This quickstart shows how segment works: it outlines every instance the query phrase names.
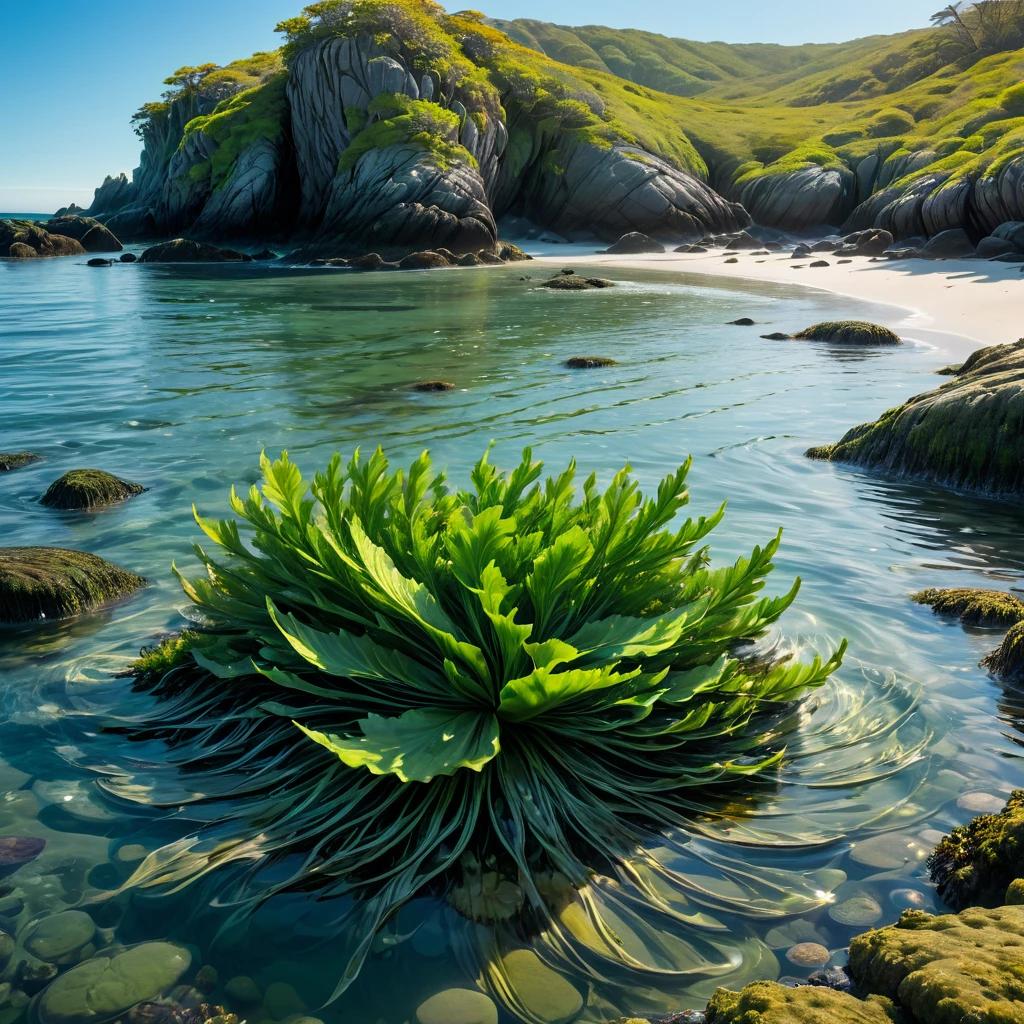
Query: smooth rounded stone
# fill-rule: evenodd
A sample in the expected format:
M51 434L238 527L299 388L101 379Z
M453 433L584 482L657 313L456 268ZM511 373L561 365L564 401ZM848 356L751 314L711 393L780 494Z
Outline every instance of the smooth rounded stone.
M979 240L975 255L979 258L993 258L1004 255L1015 253L1015 247L1009 240L992 236L988 236Z
M32 463L40 460L40 456L30 452L23 452L19 453L0 453L0 473L14 471Z
M963 228L953 228L938 233L928 241L921 251L926 258L937 259L950 259L963 258L975 255L976 248Z
M24 939L25 948L40 960L53 963L61 963L71 954L80 950L91 942L95 933L95 925L92 918L84 912L69 910L44 918L35 924Z
M583 997L565 978L548 968L531 949L517 949L503 956L503 965L508 979L518 998L530 1012L546 1024L568 1024L583 1008Z
M912 595L911 600L916 603L930 606L936 614L955 617L965 624L990 628L1007 628L1024 619L1024 603L1012 594L1002 591L971 588L948 588L942 589L930 588ZM981 810L981 807L972 807L958 801L958 805L967 810ZM986 794L964 794L962 800L980 796L985 798Z
M46 839L31 837L5 836L0 838L0 871L18 867L32 861L42 853L46 845Z
M748 317L742 317L735 320L727 322L727 325L744 326L752 326L756 324L756 321Z
M824 260L820 260L809 263L809 268L825 268L831 266L828 262Z
M500 265L504 262L499 256L492 252L482 248L477 254L482 264L495 266L496 265Z
M155 998L174 985L190 967L191 957L188 950L173 943L160 941L145 943L115 952L108 951L73 967L50 984L39 999L37 1011L41 1024L92 1024L111 1019L138 1003Z
M89 469L80 469L67 472L51 484L39 502L47 507L64 510L88 510L119 503L144 491L142 485L121 479L104 471Z
M772 332L772 333L760 336L765 340L779 341L784 340L791 340L791 336L781 332Z
M286 1018L302 1014L309 1008L292 985L278 981L270 984L265 991L263 998L263 1006L274 1020L282 1021Z
M605 250L608 254L631 254L662 253L666 251L664 245L642 232L635 231L623 234L617 241Z
M983 659L980 664L996 676L1010 682L1024 682L1024 620L1017 623L1008 631L999 648Z
M796 945L787 950L786 957L790 962L801 966L814 967L826 964L830 958L830 952L825 946L811 942L804 942Z
M977 814L998 814L1005 805L1005 800L991 794L980 792L962 794L957 800L957 805L960 809Z
M224 991L229 998L243 1004L252 1005L260 1003L263 998L259 988L250 976L234 976L224 984Z
M117 860L123 863L130 864L136 863L144 859L148 854L146 848L140 844L126 844L118 848L116 855Z
M889 895L891 902L900 910L910 909L927 910L933 907L933 901L924 893L918 890L910 888L899 888L893 890Z
M841 924L852 927L867 927L878 921L882 915L882 909L874 899L865 895L853 897L837 905L830 907L828 913L831 918Z
M894 332L881 326L865 321L838 321L818 323L793 335L795 339L862 346L888 346L901 345L902 341Z
M102 224L96 223L81 237L80 242L87 253L103 253L120 252L124 247L111 231Z
M120 263L133 263L138 260L138 256L133 253L129 252L123 254L120 258Z
M854 862L880 870L891 870L902 868L906 863L923 860L928 852L925 847L912 836L898 833L879 835L855 844L849 855Z
M834 255L851 256L880 256L894 243L893 235L886 230L873 228L847 235L843 240L843 244L834 249Z
M498 246L498 257L503 262L514 262L529 261L534 258L524 251L518 246L513 243L499 241ZM447 250L435 250L448 258L450 263L454 261L451 255Z
M56 965L42 962L32 963L26 960L19 964L15 975L21 990L31 996L35 995L48 986L58 973L58 969Z
M451 265L448 259L436 251L426 250L409 254L399 261L399 269L430 269L447 267Z
M87 266L92 267L109 267L113 265L115 261L113 259L105 258L92 258L87 261Z
M695 243L693 244L684 244L677 247L672 251L679 253L697 254L706 253L709 251L707 247Z
M417 1007L415 1014L417 1024L497 1024L498 1012L495 1003L484 993L467 989L453 988L442 991L431 997Z
M95 789L90 783L80 780L57 780L49 781L37 780L31 788L41 805L54 805L75 818L86 821L113 821L119 816L99 800Z
M206 964L197 971L194 981L195 985L199 990L207 995L211 993L217 988L219 977L216 968L209 964Z
M9 962L14 951L16 944L15 939L11 935L4 931L0 930L0 971L4 970Z
M1018 878L1009 884L1005 897L1005 903L1009 906L1024 906L1024 878Z

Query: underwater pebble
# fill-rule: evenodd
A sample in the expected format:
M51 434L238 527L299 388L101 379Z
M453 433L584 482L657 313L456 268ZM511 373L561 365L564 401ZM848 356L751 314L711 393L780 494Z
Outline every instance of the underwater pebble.
M881 918L882 914L881 908L875 900L868 896L856 896L830 908L828 912L832 919L844 925L861 927L871 925Z
M285 982L274 982L268 986L263 998L263 1006L275 1021L282 1021L286 1018L300 1015L306 1011L308 1007L293 987Z
M46 841L40 838L30 837L1 837L0 842L0 868L16 867L34 860L42 852L46 845Z
M194 980L196 987L206 994L213 992L216 988L218 983L218 971L211 965L207 964L200 968L196 975Z
M147 851L145 847L139 844L126 844L118 849L116 855L117 859L124 863L133 863L143 860L147 855Z
M91 917L84 912L71 910L63 912L44 918L33 926L24 940L25 948L38 959L52 963L66 962L66 958L90 944L95 932L95 925Z
M912 836L897 833L876 836L864 841L856 843L850 853L851 860L866 866L882 870L891 870L903 867L907 862L923 860L927 853L925 847Z
M916 889L908 888L894 889L890 894L890 899L898 909L931 909L934 905L932 900L925 894Z
M262 995L258 987L250 976L236 976L225 982L224 991L229 998L243 1004L259 1004L262 1000Z
M497 1024L498 1014L496 1005L490 998L481 992L465 989L453 988L441 992L429 998L416 1009L415 1014L417 1024Z
M566 1024L580 1012L583 1006L583 1000L579 992L564 978L546 966L531 949L517 949L503 957L503 965L511 985L519 999L532 1014L546 1024Z
M786 954L786 958L792 963L804 966L818 966L827 963L830 958L830 952L826 947L817 943L805 942L791 947Z
M957 800L957 805L960 809L975 813L993 814L1002 811L1005 805L1005 800L990 794L979 792L962 794Z

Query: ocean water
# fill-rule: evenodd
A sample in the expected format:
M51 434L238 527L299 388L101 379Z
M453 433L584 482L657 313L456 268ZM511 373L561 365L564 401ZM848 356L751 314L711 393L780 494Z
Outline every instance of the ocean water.
M96 779L135 770L143 783L160 763L159 749L131 750L99 726L110 708L140 709L140 698L117 673L154 637L183 626L188 605L170 565L194 572L192 503L205 515L225 515L229 489L256 481L259 453L286 450L309 475L335 452L382 445L397 464L410 462L425 447L457 482L493 440L492 462L509 467L527 444L556 471L572 456L605 481L628 460L646 489L691 455L691 513L706 514L728 499L727 519L711 538L713 560L722 565L785 530L771 589L781 594L798 575L803 589L779 630L796 649L829 649L846 636L851 654L833 682L811 700L777 785L737 800L726 816L706 824L705 842L759 879L779 869L828 880L819 906L776 915L710 914L679 924L677 938L720 951L715 971L657 962L658 970L611 973L599 981L552 962L579 997L583 1022L702 1006L717 984L737 987L756 977L805 978L811 969L787 961L786 948L808 937L827 946L833 963L864 924L893 922L905 906L936 907L923 860L940 835L1024 785L1024 695L992 680L977 664L1001 636L939 619L907 597L928 585L1024 588L1023 507L805 460L803 452L935 385L946 355L910 326L902 348L865 352L759 338L826 319L882 317L883 311L827 293L612 270L612 289L571 295L537 287L548 272L530 264L442 273L371 274L262 266L196 268L123 265L96 271L72 259L0 264L0 451L35 450L44 461L0 477L0 544L68 546L91 551L149 578L149 588L112 607L74 620L0 632L0 836L45 838L45 852L2 878L0 927L20 935L37 919L83 906L104 930L91 945L173 939L219 974L210 999L252 1021L285 1018L281 1000L247 1004L229 978L249 975L262 993L276 982L291 985L308 1014L329 1022L409 1022L425 999L444 989L486 987L478 934L438 899L415 900L378 938L357 982L327 1007L338 969L326 908L310 893L265 906L247 928L223 928L222 914L184 892L170 899L135 893L89 903L121 883L143 852L191 834L190 813L158 814L103 796ZM102 468L147 486L145 494L97 514L54 512L37 502L47 485L68 468ZM563 367L570 355L608 355L619 365L580 372ZM501 1010L503 1019L544 1020L544 1007L529 1001ZM873 921L850 924L851 899L874 901ZM455 391L418 394L410 385L431 378L452 381ZM644 932L624 924L622 933L645 957ZM541 936L521 936L521 944L546 955ZM745 315L762 326L728 326Z

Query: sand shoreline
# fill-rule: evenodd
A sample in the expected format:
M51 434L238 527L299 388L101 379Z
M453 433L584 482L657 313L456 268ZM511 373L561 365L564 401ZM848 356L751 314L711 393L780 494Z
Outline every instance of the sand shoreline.
M952 356L962 358L980 346L1017 341L1024 333L1024 276L1020 265L974 260L913 260L872 262L863 257L839 266L829 254L824 256L831 266L811 269L808 265L812 260L793 260L788 252L756 257L740 254L737 263L726 263L722 252L703 254L674 253L634 255L580 254L576 252L538 256L535 261L543 266L583 265L598 272L599 268L643 270L715 279L724 282L764 282L822 290L892 308L891 316L880 321L900 333L901 329L922 335Z

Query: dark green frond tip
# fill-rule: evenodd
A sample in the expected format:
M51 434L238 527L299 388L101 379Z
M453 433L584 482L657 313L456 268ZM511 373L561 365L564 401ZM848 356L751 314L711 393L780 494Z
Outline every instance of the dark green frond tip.
M565 366L571 369L583 369L607 367L617 365L616 360L607 357L587 356L575 356L566 360Z
M368 458L334 459L309 481L288 458L262 459L263 484L230 499L232 519L197 519L213 548L194 547L204 572L181 583L205 621L202 629L147 651L135 665L136 686L155 697L148 718L124 725L129 734L170 741L169 759L186 772L217 774L217 791L234 809L210 827L219 837L210 855L172 849L136 874L132 885L156 886L203 877L212 866L245 869L239 901L255 907L277 890L308 889L369 900L380 923L418 893L432 891L473 920L504 921L527 913L535 926L563 913L601 914L581 893L595 872L627 874L639 841L679 826L718 789L771 771L781 762L796 700L839 667L846 644L829 657L775 662L735 653L774 624L796 597L797 584L779 596L762 596L781 535L732 564L712 569L706 540L725 512L684 520L689 462L670 472L651 495L643 495L627 466L600 489L593 474L578 485L574 462L548 479L528 448L509 473L481 458L464 488L453 487L425 453L406 470L393 471L380 448ZM261 869L287 863L291 874ZM681 875L658 885L688 885Z
M989 670L994 675L1005 680L1014 682L1024 680L1024 620L1012 627L997 650L982 660L981 665Z
M88 510L118 503L143 492L145 488L139 484L123 480L103 471L87 469L69 471L51 484L40 500L47 507L65 510Z
M79 614L108 601L128 594L146 585L146 579L117 567L95 555L66 549L43 547L0 548L0 622L19 623L62 618Z
M964 624L985 627L1009 627L1024 619L1024 603L1009 593L983 589L960 588L942 589L925 589L911 597L918 604L931 606L936 614L956 617Z
M996 907L1002 903L1010 883L1020 876L1024 865L1024 789L1012 793L1005 808L999 813L978 816L966 825L955 828L938 845L927 861L932 880L936 883L938 895L955 911L975 906Z
M13 471L40 460L40 456L30 452L24 452L20 453L0 453L0 472L6 472Z
M859 321L840 321L836 322L822 322L791 336L796 339L865 346L890 346L903 344L901 339L891 330L869 322Z

